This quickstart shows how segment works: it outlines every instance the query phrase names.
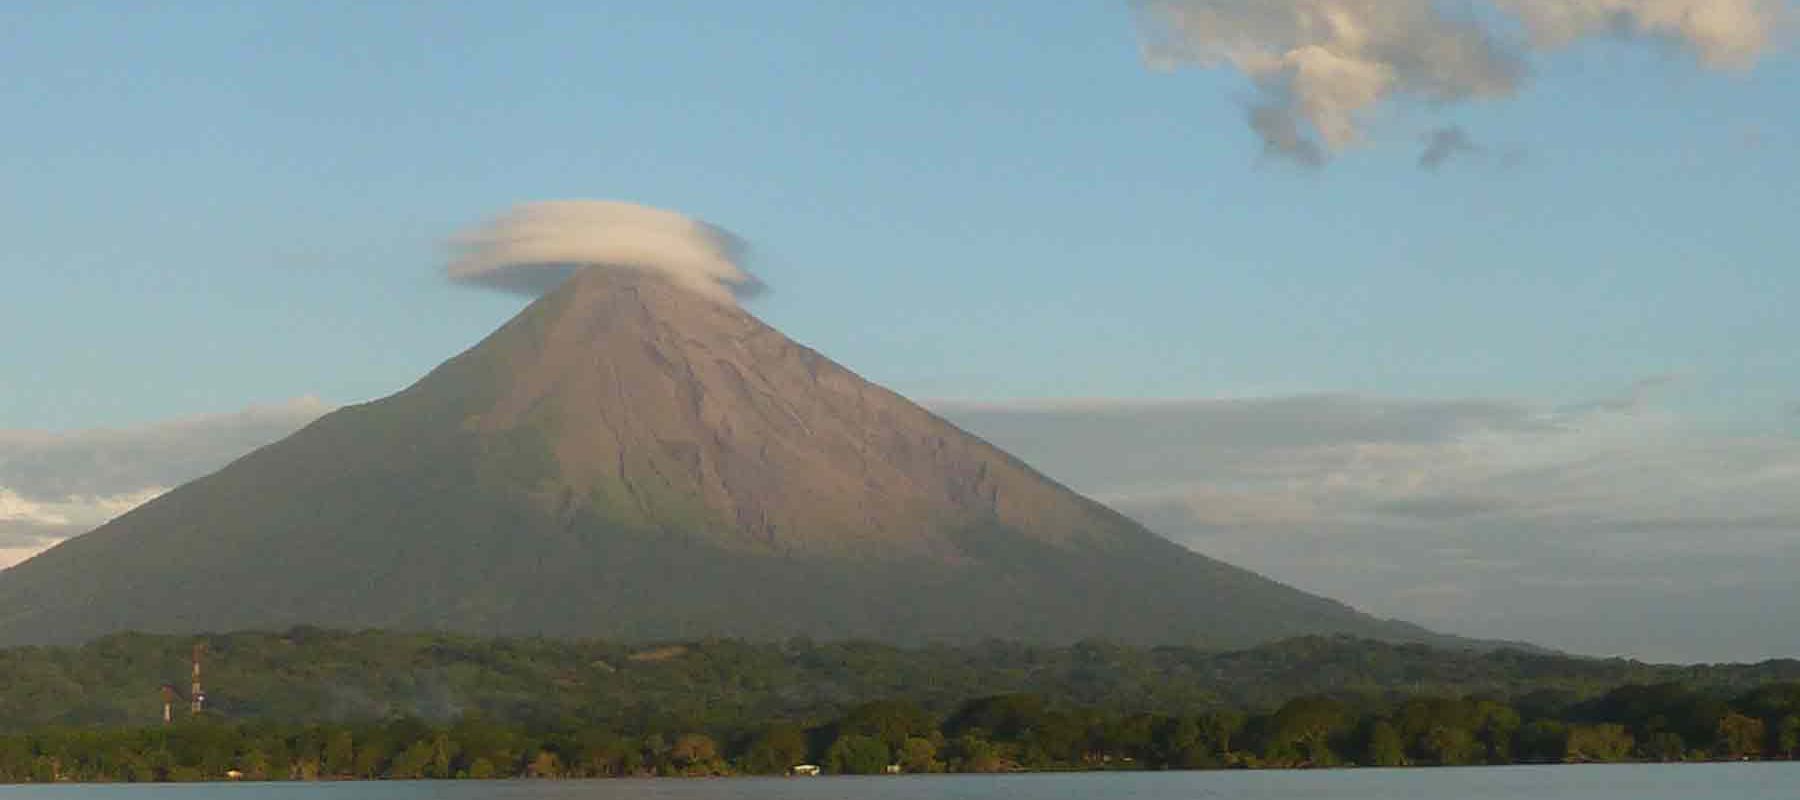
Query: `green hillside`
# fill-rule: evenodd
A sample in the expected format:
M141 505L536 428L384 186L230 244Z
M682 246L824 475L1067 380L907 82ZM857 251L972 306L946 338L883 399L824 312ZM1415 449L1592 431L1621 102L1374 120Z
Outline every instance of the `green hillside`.
M79 646L0 649L0 728L27 729L50 725L138 725L159 719L161 684L186 685L192 643L206 644L205 673L211 711L220 718L286 722L377 720L403 715L445 721L470 712L511 723L579 719L586 723L666 730L713 730L773 719L827 719L860 703L899 697L941 714L972 697L1023 692L1054 698L1060 703L1130 712L1187 713L1225 708L1266 709L1308 694L1372 697L1479 694L1503 699L1550 694L1574 701L1624 684L1678 681L1703 690L1736 693L1770 682L1800 680L1800 661L1777 661L1754 665L1674 666L1498 650L1484 653L1338 638L1305 638L1239 651L1216 652L1183 647L1142 648L1096 643L1048 647L995 642L959 647L905 648L869 643L703 641L648 645L586 640L486 639L441 634L355 633L299 628L283 633L243 633L199 637L120 634Z

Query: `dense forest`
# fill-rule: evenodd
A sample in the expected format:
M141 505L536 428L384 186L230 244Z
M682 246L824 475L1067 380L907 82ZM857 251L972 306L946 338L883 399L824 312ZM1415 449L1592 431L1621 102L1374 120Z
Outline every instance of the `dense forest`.
M903 699L863 704L830 721L770 720L706 731L586 724L577 720L546 726L500 723L473 712L436 726L411 716L360 723L292 724L224 720L205 714L154 727L64 728L0 735L0 782L387 779L537 777L704 776L789 773L796 765L813 764L835 774L1131 769L1183 769L1473 765L1525 763L1778 759L1800 757L1800 684L1785 682L1725 700L1678 684L1626 685L1590 700L1571 703L1560 694L1528 695L1513 703L1478 697L1417 697L1391 703L1324 696L1299 697L1263 714L1223 710L1187 714L1135 713L1064 705L1042 695L1014 694L972 699L943 716Z
M123 634L76 647L0 650L0 781L219 779L234 771L253 779L772 774L808 762L834 773L1030 770L1490 764L1525 762L1793 758L1800 749L1800 661L1752 665L1666 666L1512 651L1452 651L1342 639L1302 639L1236 653L1086 644L1058 648L1011 645L906 649L863 643L705 641L652 647L544 640L490 640L430 634L348 633L301 628L281 634L246 633L199 638ZM204 645L207 711L161 724L163 684L187 685L191 646Z

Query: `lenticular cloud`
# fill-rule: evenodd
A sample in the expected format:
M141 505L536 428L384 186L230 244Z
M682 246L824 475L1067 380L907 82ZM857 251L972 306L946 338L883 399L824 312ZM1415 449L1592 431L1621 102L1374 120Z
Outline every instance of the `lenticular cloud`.
M719 227L674 212L626 202L591 200L558 200L524 204L451 240L456 256L445 270L453 282L533 296L544 295L581 269L593 267L630 270L660 275L687 289L728 304L761 292L764 285L741 266L745 245L739 237Z

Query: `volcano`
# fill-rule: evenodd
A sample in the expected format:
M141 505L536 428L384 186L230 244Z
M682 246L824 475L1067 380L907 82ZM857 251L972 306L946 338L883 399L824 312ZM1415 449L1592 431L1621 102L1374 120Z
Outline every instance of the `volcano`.
M75 642L126 629L175 633L316 626L657 640L706 637L864 639L909 643L1003 639L1051 643L1097 638L1123 642L1240 646L1303 634L1348 634L1387 640L1433 640L1427 630L1374 618L1185 549L1050 480L1007 454L779 333L743 310L644 273L594 268L579 273L482 341L395 396L346 408L0 575L0 644Z

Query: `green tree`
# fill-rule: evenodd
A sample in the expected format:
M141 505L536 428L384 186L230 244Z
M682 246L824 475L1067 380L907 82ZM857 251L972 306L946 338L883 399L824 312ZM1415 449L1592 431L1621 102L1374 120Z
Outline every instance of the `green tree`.
M1223 757L1233 752L1233 744L1248 722L1246 715L1240 712L1231 710L1216 710L1202 713L1198 718L1203 736L1208 742L1213 750Z
M1583 715L1594 721L1601 721L1625 725L1638 741L1648 740L1658 733L1668 731L1680 735L1686 743L1698 745L1713 741L1717 735L1719 720L1730 710L1720 698L1698 692L1680 683L1666 682L1650 685L1630 684L1613 689L1588 706Z
M1432 763L1445 766L1471 765L1482 761L1482 749L1473 732L1466 728L1447 723L1432 726L1420 737L1418 746L1424 757Z
M1090 725L1083 715L1067 711L1053 710L1040 716L1030 728L1021 732L1019 737L1024 763L1041 767L1072 765L1082 760L1087 743Z
M1595 725L1575 725L1569 727L1567 744L1568 758L1575 761L1604 763L1626 761L1634 750L1635 740L1624 726L1616 724L1599 724Z
M439 731L431 737L431 759L426 771L426 776L435 779L447 779L455 776L455 765L460 749L447 732Z
M355 773L355 752L353 735L347 730L340 730L331 734L324 746L321 768L325 774L333 776L347 776Z
M827 751L827 764L830 771L837 774L863 775L883 773L891 762L889 749L881 740L870 736L848 734L838 738Z
M1483 752L1485 762L1491 764L1509 764L1514 762L1514 746L1521 723L1520 716L1516 710L1505 704L1489 700L1478 701L1475 708L1476 724L1476 737Z
M389 763L393 755L390 749L394 743L378 735L371 735L362 738L356 742L352 770L353 774L364 779L376 779L384 776L389 767Z
M697 733L689 733L679 736L671 747L669 756L676 768L684 775L711 775L721 771L718 763L718 748L713 739L705 734Z
M903 743L900 752L899 763L904 771L910 773L933 773L945 771L945 764L937 759L939 745L930 737L908 737Z
M539 750L528 765L526 769L526 776L532 778L556 778L563 777L562 765L559 758L553 753L547 750Z
M1216 768L1222 764L1222 755L1210 740L1203 720L1193 715L1166 720L1160 727L1157 737L1158 759L1162 766L1178 769L1195 769Z
M882 700L861 705L848 711L837 725L839 735L852 734L867 736L879 739L892 751L898 751L908 738L927 736L938 729L937 722L931 715L912 702L897 700Z
M1687 754L1686 743L1680 735L1672 731L1661 731L1651 735L1649 739L1640 745L1640 752L1643 758L1650 761L1665 762L1676 762L1684 760Z
M999 750L977 730L970 730L963 733L951 742L952 759L950 765L955 771L977 773L990 773L1003 771L1006 767L1005 760Z
M1098 725L1100 745L1097 749L1124 762L1136 762L1148 760L1155 756L1157 732L1161 718L1152 714L1139 713L1109 719Z
M1732 759L1741 759L1758 757L1762 754L1766 731L1763 721L1732 712L1720 718L1717 726L1718 740L1717 751L1719 755Z
M1517 738L1516 754L1519 759L1536 763L1560 763L1568 759L1569 751L1569 729L1564 723L1554 720L1537 720L1521 728Z
M1305 697L1289 701L1265 722L1263 757L1274 763L1287 765L1308 764L1315 766L1330 766L1341 762L1333 745L1341 736L1349 731L1353 718L1347 706L1335 699L1323 697Z
M977 729L984 731L991 737L1000 741L1018 741L1029 731L1042 723L1048 713L1048 702L1044 697L1033 694L1010 694L980 698L967 703L944 724L945 732L953 736L958 735L965 731Z
M615 777L629 775L634 772L639 759L633 746L622 736L609 730L590 728L579 733L576 749L580 753L579 760L584 774L591 777Z
M1781 718L1777 726L1777 733L1776 746L1782 757L1792 759L1800 756L1800 714L1790 714Z
M753 774L785 774L791 767L808 762L808 748L806 734L799 727L788 723L778 723L765 729L753 739L741 762L743 771Z
M425 777L433 759L433 749L430 743L425 741L416 741L394 756L389 765L388 774L391 778L417 780Z
M1392 767L1405 766L1407 762L1404 744L1398 732L1391 723L1384 719L1379 719L1369 726L1366 733L1362 759L1364 765L1378 767Z

